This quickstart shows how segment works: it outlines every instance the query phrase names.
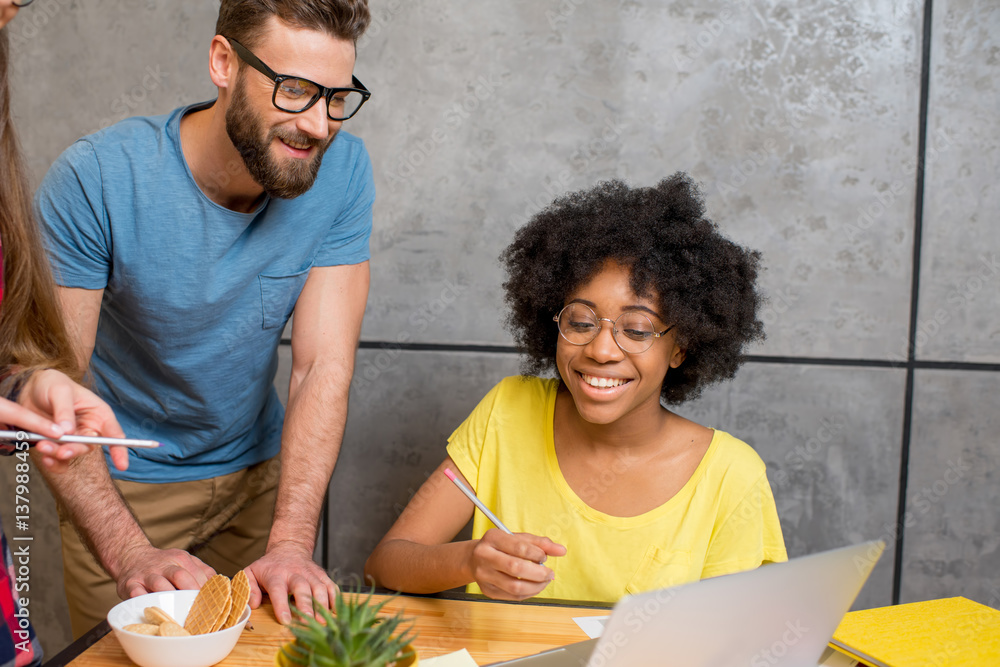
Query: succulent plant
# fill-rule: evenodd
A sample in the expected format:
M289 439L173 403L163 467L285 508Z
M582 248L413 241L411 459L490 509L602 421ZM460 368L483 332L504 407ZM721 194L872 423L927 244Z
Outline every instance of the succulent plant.
M375 603L371 591L364 597L356 595L349 599L339 590L333 603L335 614L314 602L314 610L323 623L295 609L298 617L290 628L296 640L284 646L281 651L288 664L312 667L385 667L413 655L403 651L414 638L412 623L406 624L401 610L391 617L379 618L378 614L391 597Z

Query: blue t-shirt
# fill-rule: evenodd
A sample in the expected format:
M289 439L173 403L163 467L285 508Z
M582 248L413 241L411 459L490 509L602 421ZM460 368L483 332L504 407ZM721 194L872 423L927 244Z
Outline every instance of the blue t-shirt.
M209 104L177 109L166 116L129 118L74 143L54 162L36 194L35 205L47 240L57 283L66 287L105 289L91 367L98 393L111 405L127 436L160 440L160 449L131 449L128 471L111 473L121 479L156 483L195 480L228 474L275 456L279 451L284 411L273 386L280 338L312 266L354 265L368 260L374 190L371 164L362 140L341 131L325 153L314 187L295 199L266 198L252 214L234 212L211 201L196 183L182 153L179 132L181 116ZM224 186L227 174L218 174L215 178Z

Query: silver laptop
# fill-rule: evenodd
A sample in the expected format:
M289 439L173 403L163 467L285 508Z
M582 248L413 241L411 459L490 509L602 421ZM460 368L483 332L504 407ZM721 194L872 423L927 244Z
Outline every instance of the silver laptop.
M857 596L885 547L882 541L854 545L765 566L749 571L622 598L614 607L600 637L536 655L494 664L532 667L816 667L836 627Z

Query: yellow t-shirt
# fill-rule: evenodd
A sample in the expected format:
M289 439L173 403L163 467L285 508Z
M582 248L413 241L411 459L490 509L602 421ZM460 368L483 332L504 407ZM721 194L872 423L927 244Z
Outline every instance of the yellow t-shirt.
M538 597L616 602L622 596L758 567L761 563L787 560L781 529L763 461L747 444L717 429L706 454L687 484L665 504L639 516L618 518L593 509L569 485L561 474L554 448L553 419L558 380L509 376L493 388L449 439L447 451L480 497L512 531L546 536L567 547L567 556L548 559L545 564L554 570L555 578ZM493 525L478 510L473 521L473 538L480 538ZM592 482L595 488L615 483L614 466ZM479 586L472 582L467 591L479 594ZM627 464L628 449L622 448L622 464Z

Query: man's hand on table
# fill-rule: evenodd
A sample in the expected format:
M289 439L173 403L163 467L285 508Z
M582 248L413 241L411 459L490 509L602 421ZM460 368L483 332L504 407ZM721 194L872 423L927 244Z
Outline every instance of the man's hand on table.
M198 590L211 577L215 575L215 571L201 560L185 551L178 549L161 550L149 545L129 549L121 558L122 567L116 577L118 595L123 599L127 599L148 593L181 589Z
M313 616L313 599L327 609L335 598L338 588L323 569L312 560L312 549L288 542L280 542L269 546L264 556L246 568L251 588L250 604L252 609L260 606L264 592L268 593L277 620L284 625L293 620L288 601L289 595L293 596L296 607L309 616Z

